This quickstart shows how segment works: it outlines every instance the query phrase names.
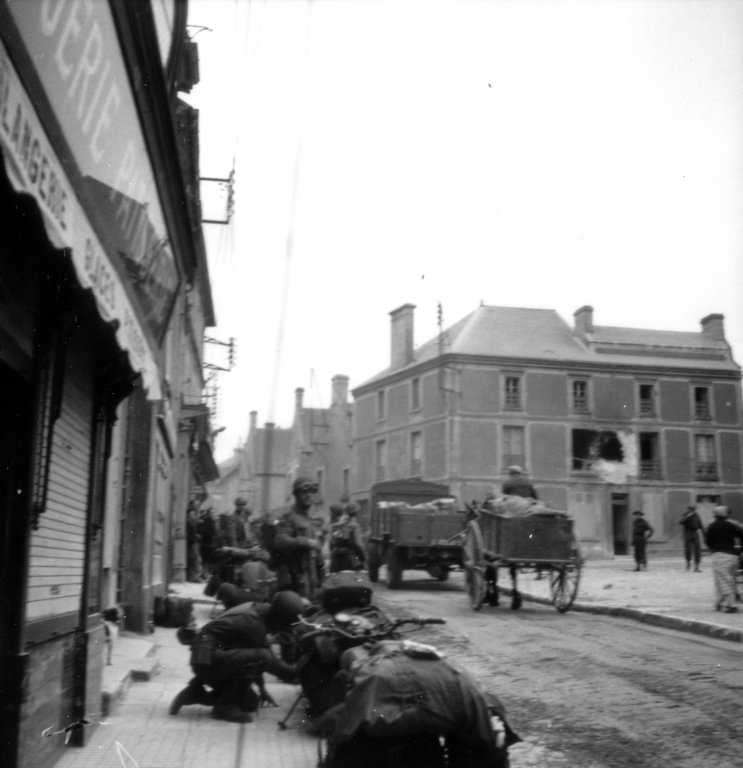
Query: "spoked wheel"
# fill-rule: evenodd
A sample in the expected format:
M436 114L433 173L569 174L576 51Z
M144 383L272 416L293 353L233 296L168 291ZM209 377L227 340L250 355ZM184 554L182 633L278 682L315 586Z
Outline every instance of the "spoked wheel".
M474 611L480 611L483 604L486 590L483 569L479 566L474 565L467 568L467 585L470 604Z
M577 595L581 572L580 561L561 566L555 567L550 571L550 588L551 598L554 605L558 612L563 613L567 611L572 605Z
M480 564L484 556L482 534L477 521L473 520L468 523L465 533L463 548L463 559L466 570L467 588L471 607L476 611L480 611L482 607L486 590L484 570Z

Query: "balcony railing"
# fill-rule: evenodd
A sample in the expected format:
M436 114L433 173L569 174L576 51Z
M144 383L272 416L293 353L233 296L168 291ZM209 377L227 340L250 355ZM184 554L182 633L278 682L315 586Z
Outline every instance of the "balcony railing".
M574 413L581 414L589 414L588 396L580 396L574 396L573 401L573 409Z
M702 403L696 403L695 406L695 420L707 421L711 420L711 414L710 409L708 404Z
M640 474L640 480L658 480L662 479L662 475L660 461L656 460L640 460L639 464Z
M639 407L639 412L640 416L646 417L650 417L655 416L655 408L653 400L640 400Z
M708 481L715 481L718 479L718 475L716 462L702 461L697 461L695 465L695 477L697 480Z

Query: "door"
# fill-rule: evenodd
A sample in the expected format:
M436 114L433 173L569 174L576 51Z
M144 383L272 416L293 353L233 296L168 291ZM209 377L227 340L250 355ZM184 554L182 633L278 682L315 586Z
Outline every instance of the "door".
M615 555L627 555L629 552L629 534L630 530L629 515L628 494L611 494L611 504L613 535L613 546Z

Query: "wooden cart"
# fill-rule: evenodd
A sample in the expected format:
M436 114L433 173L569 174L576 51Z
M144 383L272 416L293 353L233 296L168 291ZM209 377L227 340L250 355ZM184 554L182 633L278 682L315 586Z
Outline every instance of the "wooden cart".
M467 523L463 548L469 598L473 609L479 611L486 600L491 604L498 604L498 569L505 566L509 569L513 584L513 608L520 605L517 583L517 572L533 572L548 577L552 602L559 612L566 612L573 603L578 591L582 562L573 528L573 521L563 514L546 510L539 513L523 516L509 517L482 509L476 518Z

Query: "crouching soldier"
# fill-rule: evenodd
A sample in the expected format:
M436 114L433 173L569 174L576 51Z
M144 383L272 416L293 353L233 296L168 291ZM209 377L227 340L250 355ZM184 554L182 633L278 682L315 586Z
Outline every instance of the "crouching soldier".
M297 669L275 655L269 646L269 634L286 631L298 619L305 607L305 602L294 592L284 591L276 593L270 604L246 603L228 610L199 630L179 629L179 640L191 646L191 666L195 676L175 698L170 707L170 714L177 715L182 706L197 704L212 706L212 718L241 723L250 722L261 703L274 703L263 687L263 673L268 672L284 682L294 682ZM259 686L260 695L255 692L253 685Z

